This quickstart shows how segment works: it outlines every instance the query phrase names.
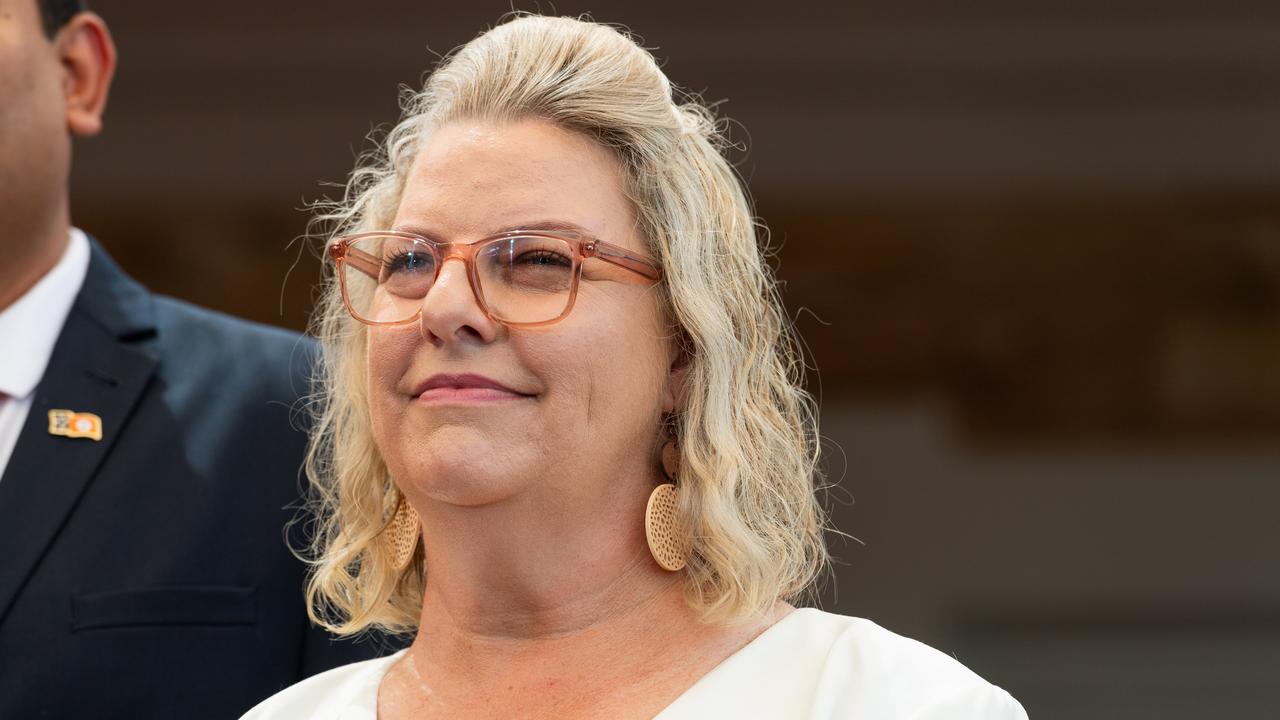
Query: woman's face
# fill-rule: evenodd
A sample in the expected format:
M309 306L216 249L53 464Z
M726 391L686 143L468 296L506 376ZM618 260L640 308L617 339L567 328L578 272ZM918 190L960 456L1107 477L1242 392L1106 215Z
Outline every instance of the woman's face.
M368 360L369 403L375 439L393 477L417 506L431 501L470 507L494 503L532 491L531 497L555 497L555 507L588 509L623 492L647 492L654 475L653 449L661 414L673 407L672 350L655 289L641 278L599 260L586 260L573 311L558 323L534 328L510 328L489 319L477 304L462 260L447 260L423 302L420 323L369 329ZM646 256L616 162L606 150L584 137L535 119L506 123L459 121L437 128L422 148L409 174L393 227L449 242L468 243L506 230L560 223Z

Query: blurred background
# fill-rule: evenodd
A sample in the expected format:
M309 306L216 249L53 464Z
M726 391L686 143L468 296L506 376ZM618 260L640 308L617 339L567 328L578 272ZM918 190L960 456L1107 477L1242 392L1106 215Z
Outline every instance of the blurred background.
M1020 698L1033 718L1272 718L1280 707L1280 63L1280 5L1271 0L1196 2L1010 0L780 3L751 0L528 3L513 6L628 25L653 50L675 82L719 104L745 149L733 156L770 228L786 302L811 353L813 390L820 398L834 524L851 538L832 536L838 564L821 597L826 609L858 615L941 648ZM512 2L416 2L91 0L114 30L122 58L103 136L76 146L73 220L99 238L129 272L157 291L270 324L304 327L321 267L312 249L293 242L306 229L305 203L336 192L371 130L396 120L398 85L419 86L424 69L512 9Z

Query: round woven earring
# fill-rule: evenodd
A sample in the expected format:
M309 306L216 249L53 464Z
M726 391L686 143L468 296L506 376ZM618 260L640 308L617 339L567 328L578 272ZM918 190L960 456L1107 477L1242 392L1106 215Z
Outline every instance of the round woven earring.
M384 532L384 540L387 549L391 554L394 567L398 573L403 573L410 563L419 543L420 533L420 523L419 516L402 494L391 519Z
M662 569L674 572L684 568L690 548L690 540L687 533L680 527L678 514L679 492L675 484L679 469L678 451L673 443L668 443L663 449L663 461L664 471L669 482L658 485L652 492L648 500L645 516L645 531L648 547L654 559Z

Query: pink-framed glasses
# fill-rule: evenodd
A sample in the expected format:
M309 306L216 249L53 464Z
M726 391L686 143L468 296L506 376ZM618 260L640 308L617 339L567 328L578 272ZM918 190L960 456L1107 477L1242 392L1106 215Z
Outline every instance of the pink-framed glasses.
M344 302L352 317L365 324L379 326L408 324L420 318L423 300L434 284L445 262L455 258L464 261L477 304L491 319L510 326L527 327L551 324L566 317L574 305L585 259L601 259L653 284L662 277L658 264L626 249L574 231L548 230L514 230L469 243L442 242L408 231L382 231L354 234L334 239L327 248L336 265Z

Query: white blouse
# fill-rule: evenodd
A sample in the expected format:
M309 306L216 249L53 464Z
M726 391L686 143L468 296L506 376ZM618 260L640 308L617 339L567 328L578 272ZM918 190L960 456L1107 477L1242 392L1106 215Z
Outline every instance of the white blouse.
M831 614L814 609L795 609L700 679L658 715L656 720L699 720L716 717L785 720L1028 720L1024 709L1005 691L988 683L950 657L916 641L896 635L867 620ZM376 720L378 685L403 651L394 655L340 667L302 681L262 702L243 716L242 720Z

